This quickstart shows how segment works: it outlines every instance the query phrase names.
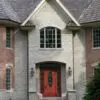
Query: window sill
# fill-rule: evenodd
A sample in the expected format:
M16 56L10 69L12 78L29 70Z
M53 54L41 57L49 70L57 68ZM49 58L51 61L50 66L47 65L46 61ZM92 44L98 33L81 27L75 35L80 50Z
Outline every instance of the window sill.
M15 91L14 90L14 89L7 90L5 89L0 89L0 91L11 92Z
M39 48L39 50L44 51L50 51L48 50L52 51L56 51L54 50L58 51L60 50L60 51L64 49L62 48Z
M4 90L7 92L13 92L14 90L15 89L12 89L8 90Z
M92 50L100 50L100 47L92 47Z
M7 47L6 47L6 49L13 50L12 46L11 48Z
M13 92L10 90L4 90L9 93L9 92Z

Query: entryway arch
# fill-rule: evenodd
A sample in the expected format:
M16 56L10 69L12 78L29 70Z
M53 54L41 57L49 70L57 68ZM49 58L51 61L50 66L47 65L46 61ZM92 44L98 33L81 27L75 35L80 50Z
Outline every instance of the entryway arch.
M65 82L66 78L65 76L66 74L66 64L61 62L53 61L43 61L45 62L40 62L36 64L36 66L39 70L39 79L38 77L39 81L39 91L43 96L44 97L61 97L62 95L62 93L66 92L66 80Z

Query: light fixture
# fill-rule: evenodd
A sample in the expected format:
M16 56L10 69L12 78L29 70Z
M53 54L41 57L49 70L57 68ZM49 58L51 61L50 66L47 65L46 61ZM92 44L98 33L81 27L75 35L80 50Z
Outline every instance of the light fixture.
M68 67L68 75L71 76L72 75L72 71L71 67Z
M30 75L32 78L34 75L34 68L31 68Z

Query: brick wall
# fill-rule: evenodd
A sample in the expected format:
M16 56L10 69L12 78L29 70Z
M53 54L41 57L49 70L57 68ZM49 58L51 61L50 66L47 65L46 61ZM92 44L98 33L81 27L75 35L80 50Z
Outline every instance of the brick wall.
M100 59L100 49L93 49L92 46L92 28L86 28L85 33L85 37L86 41L85 39L86 43L85 41L86 47L86 66L87 80L91 77L91 76L93 72L93 69L92 64L96 62Z
M6 48L6 28L2 25L0 25L0 89L5 89L5 79L6 69L5 71L6 67L6 64L12 64L14 67L14 31L15 30L11 29L11 48Z

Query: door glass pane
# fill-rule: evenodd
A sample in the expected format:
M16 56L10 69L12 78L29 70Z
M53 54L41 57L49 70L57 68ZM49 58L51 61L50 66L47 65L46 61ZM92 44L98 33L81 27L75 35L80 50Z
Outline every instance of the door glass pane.
M48 85L51 86L52 86L52 72L50 70L48 73Z

